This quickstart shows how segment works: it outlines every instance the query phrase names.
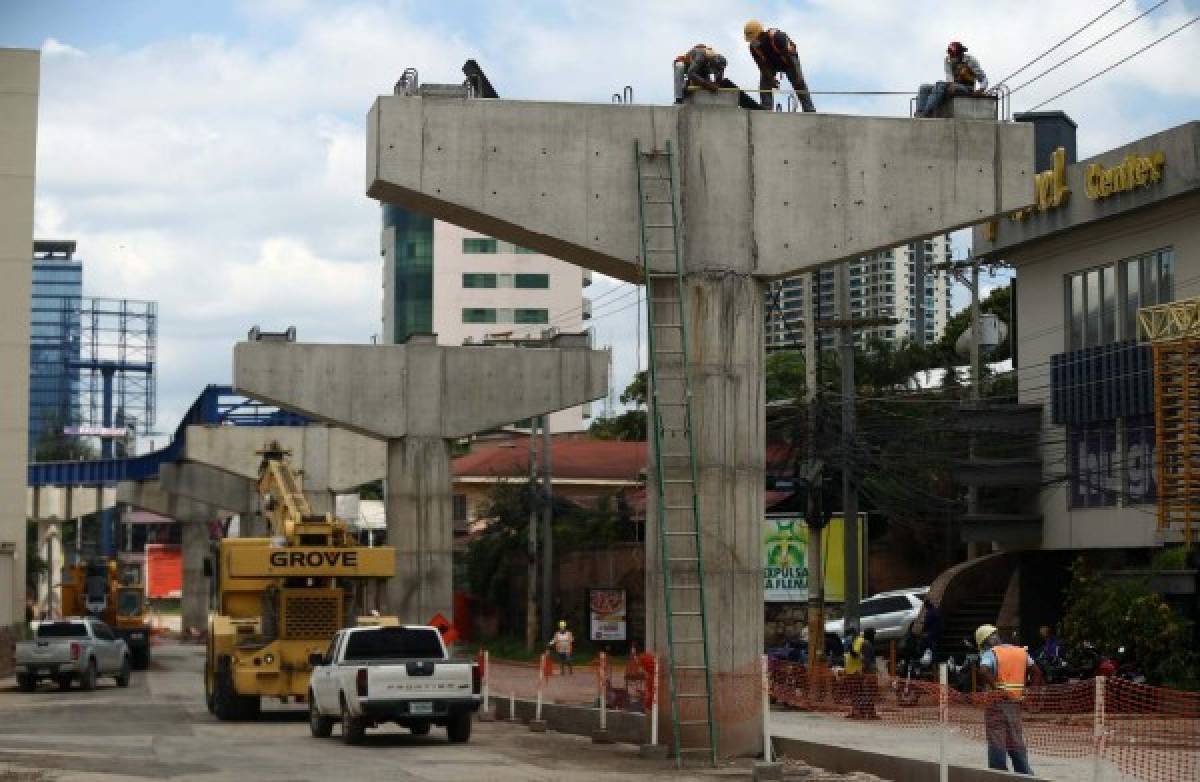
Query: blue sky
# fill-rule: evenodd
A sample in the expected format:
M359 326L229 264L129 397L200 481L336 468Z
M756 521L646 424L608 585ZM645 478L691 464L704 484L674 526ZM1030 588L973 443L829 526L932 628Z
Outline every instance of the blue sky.
M269 329L295 323L303 340L364 342L380 329L378 207L363 195L364 117L375 95L388 92L404 67L416 66L424 81L458 81L463 60L477 57L504 97L608 102L610 95L631 84L638 102L669 102L672 57L692 43L704 41L728 54L732 79L746 85L756 80L739 32L750 15L787 30L797 40L808 81L814 90L907 90L938 77L947 40L964 40L995 79L1004 76L1108 6L1106 0L896 1L727 2L709 10L684 2L425 2L269 0L239 2L0 0L0 45L43 49L36 219L38 237L76 238L85 261L86 294L160 300L160 430L169 431L204 384L229 380L232 344L257 322ZM1200 116L1200 30L1198 25L1049 107L1064 109L1079 123L1079 155L1092 154ZM1200 0L1172 0L1144 19L1013 97L1020 111L1075 83L1200 13ZM600 341L614 345L617 390L634 370L634 321L627 311L593 321ZM907 113L908 98L818 97L819 111L893 116ZM1146 10L1151 2L1128 2L1024 75L1036 73ZM601 279L587 293L601 296L611 285Z

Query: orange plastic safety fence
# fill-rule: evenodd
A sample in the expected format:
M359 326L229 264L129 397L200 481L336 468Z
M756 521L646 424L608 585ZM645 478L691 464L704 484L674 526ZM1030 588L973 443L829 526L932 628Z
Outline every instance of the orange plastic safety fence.
M1200 693L1182 692L1148 686L1120 679L1107 679L1104 686L1101 755L1124 773L1141 779L1200 780Z

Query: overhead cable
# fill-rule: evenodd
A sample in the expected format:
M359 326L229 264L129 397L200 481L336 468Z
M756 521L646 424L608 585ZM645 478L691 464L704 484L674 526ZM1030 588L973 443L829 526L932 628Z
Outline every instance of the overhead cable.
M1108 14L1124 4L1125 0L1120 0L1063 39L1059 41L1042 53L1005 77L997 81L996 85L1005 84L1008 80L1024 71L1085 30Z

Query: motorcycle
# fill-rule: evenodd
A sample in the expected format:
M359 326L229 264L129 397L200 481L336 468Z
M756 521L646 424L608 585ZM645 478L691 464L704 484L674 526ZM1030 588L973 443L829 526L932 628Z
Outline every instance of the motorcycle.
M927 648L920 657L907 656L897 662L895 678L891 681L891 686L896 695L897 703L902 706L916 706L922 693L922 688L913 682L918 681L931 681L933 677L934 661L932 649Z

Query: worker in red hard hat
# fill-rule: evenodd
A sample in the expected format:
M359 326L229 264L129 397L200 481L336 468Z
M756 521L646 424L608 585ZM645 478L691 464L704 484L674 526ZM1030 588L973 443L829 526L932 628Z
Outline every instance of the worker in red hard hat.
M948 45L944 64L945 80L936 83L926 97L919 96L915 116L920 117L930 117L933 112L947 97L955 95L982 95L987 91L988 79L978 60L968 53L967 47L960 42L954 41Z
M804 112L816 111L799 62L796 44L785 32L774 28L765 29L761 22L752 18L744 26L744 36L760 74L760 102L763 109L774 110L774 101L771 90L779 87L778 74L785 73Z

